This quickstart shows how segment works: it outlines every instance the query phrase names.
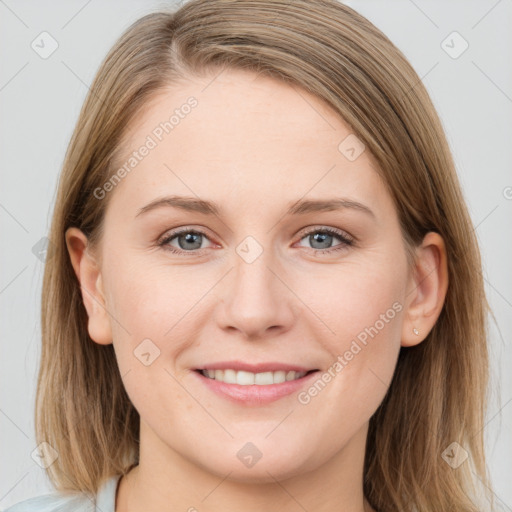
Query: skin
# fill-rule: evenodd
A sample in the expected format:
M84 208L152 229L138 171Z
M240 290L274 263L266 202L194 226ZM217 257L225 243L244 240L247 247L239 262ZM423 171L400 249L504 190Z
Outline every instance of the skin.
M113 344L126 391L141 417L140 464L121 479L116 498L116 512L193 510L208 511L314 510L318 512L368 512L372 509L363 497L362 474L368 423L389 388L400 348L422 343L441 312L448 284L445 247L441 236L430 232L416 251L415 270L408 267L397 214L368 150L351 162L337 147L352 130L332 110L306 91L245 71L224 70L218 77L193 78L154 97L124 138L127 155L141 146L154 128L193 95L199 103L109 194L104 236L94 251L81 231L72 227L65 233L69 254L81 286L91 340L99 344ZM299 402L295 393L263 406L238 405L211 392L192 372L204 363L235 359L251 362L281 361L327 371L363 329L372 325L397 302L402 308L307 405ZM164 207L136 216L139 209L157 198L173 194L215 201L223 209L219 216ZM287 206L300 199L322 199L343 197L369 205L375 217L351 208L285 216ZM204 230L196 245L177 236L166 244L184 252L178 256L155 243L159 237L181 226ZM357 239L350 247L335 236L324 241L307 235L306 228L335 228ZM147 337L160 349L160 355L147 367L134 356L134 350ZM248 264L235 249L249 235L264 249L256 260ZM246 468L236 454L249 441L263 454L255 465Z

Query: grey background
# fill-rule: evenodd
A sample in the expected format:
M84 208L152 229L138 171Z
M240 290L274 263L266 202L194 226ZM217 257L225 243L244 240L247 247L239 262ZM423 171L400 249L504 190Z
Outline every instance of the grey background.
M44 472L30 456L36 447L33 429L33 407L40 346L40 320L39 316L43 263L33 252L49 229L57 181L66 147L88 88L101 61L120 34L136 19L166 3L140 0L100 2L96 0L48 2L0 0L0 166L1 172L0 205L1 246L0 259L0 306L2 355L0 362L0 510L20 500L52 490ZM481 247L487 293L496 318L491 324L492 378L486 437L488 460L498 503L503 510L512 511L512 489L510 485L512 470L512 351L510 342L512 329L512 245L511 241L512 193L512 0L487 1L405 0L347 0L348 4L370 19L406 54L429 91L442 119L456 162L458 171ZM441 43L455 30L469 43L469 48L456 59L447 54ZM44 30L58 42L58 49L44 60L30 46ZM461 41L452 38L443 44L452 46L452 53L462 49Z

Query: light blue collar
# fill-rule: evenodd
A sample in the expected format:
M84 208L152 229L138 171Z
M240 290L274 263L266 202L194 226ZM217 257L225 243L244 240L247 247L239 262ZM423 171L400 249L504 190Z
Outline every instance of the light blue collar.
M118 474L120 475L115 475L105 482L101 488L98 491L96 499L96 512L115 512L115 502L117 487L120 479L122 475Z

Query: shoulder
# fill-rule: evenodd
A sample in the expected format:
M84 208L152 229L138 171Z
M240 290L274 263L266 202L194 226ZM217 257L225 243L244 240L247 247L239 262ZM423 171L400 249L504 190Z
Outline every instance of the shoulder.
M95 512L95 505L94 500L89 499L86 495L82 493L70 494L66 495L58 493L52 493L27 499L17 503L3 511L5 512Z
M77 491L65 493L55 492L30 498L17 503L2 512L95 512L99 510L102 512L114 512L115 508L115 498L117 486L121 475L114 475L107 480L101 487L96 496Z

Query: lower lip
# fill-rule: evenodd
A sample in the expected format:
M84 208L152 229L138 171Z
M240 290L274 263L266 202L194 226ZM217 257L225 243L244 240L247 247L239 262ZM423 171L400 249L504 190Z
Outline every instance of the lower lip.
M238 404L251 405L263 405L272 402L296 392L310 381L318 372L317 370L298 379L277 384L267 385L247 385L229 384L206 377L198 371L192 371L211 390L219 395L232 401Z

